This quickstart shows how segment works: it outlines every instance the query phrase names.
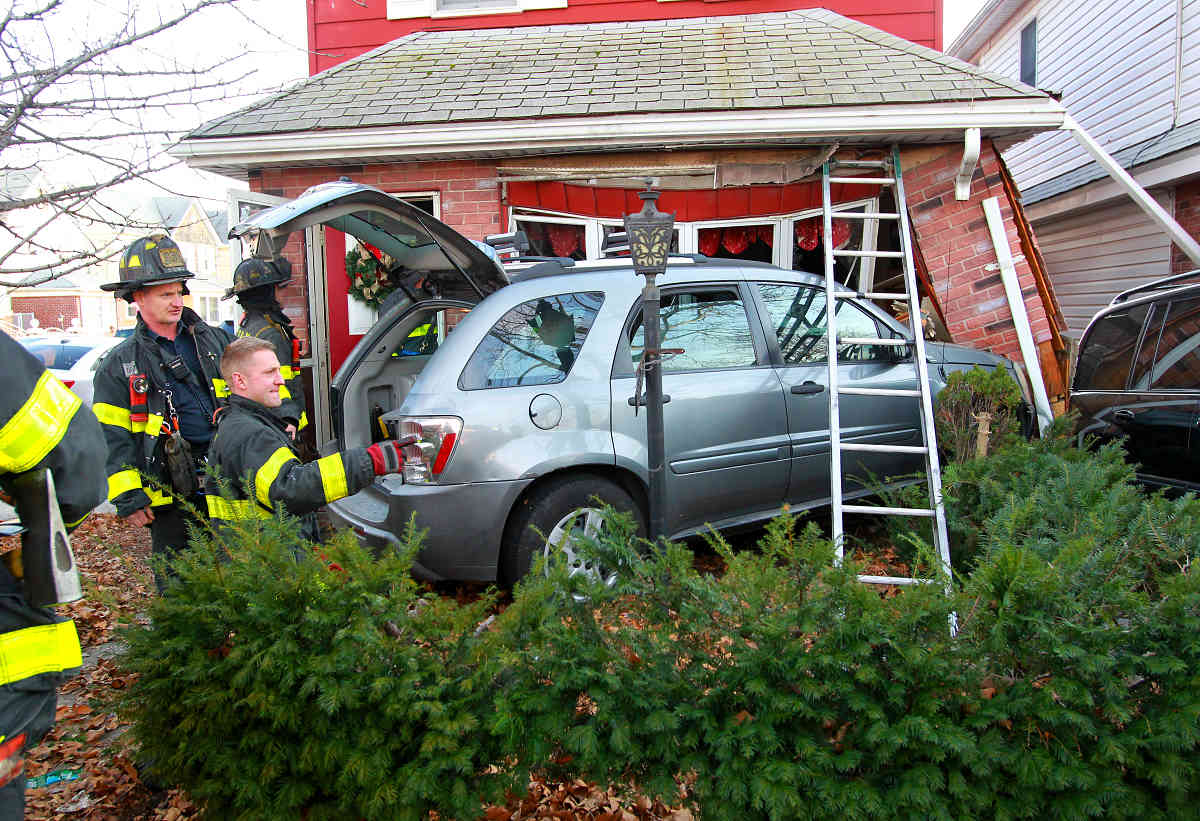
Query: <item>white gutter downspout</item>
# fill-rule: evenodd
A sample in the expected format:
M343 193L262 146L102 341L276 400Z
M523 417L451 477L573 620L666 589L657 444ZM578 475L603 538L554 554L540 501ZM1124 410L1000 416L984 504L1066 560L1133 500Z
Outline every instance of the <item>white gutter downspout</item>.
M1106 170L1110 177L1126 190L1140 208L1165 230L1173 242L1190 258L1194 265L1200 268L1200 244L1179 225L1119 163L1094 140L1070 115L1065 115L1062 129L1072 132L1077 140L1094 158L1099 165Z
M980 154L981 137L979 128L967 128L964 133L964 151L955 180L955 200L960 201L966 201L970 199L970 186Z
M997 197L989 197L982 202L991 238L995 251L1007 300L1009 305L1026 371L1028 375L1040 432L1045 432L1053 420L1053 411L1046 392L1037 351L1003 221Z

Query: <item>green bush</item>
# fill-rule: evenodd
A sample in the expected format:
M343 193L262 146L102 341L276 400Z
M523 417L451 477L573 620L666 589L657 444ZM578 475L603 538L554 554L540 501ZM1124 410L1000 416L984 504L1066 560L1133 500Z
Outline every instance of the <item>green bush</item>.
M311 818L421 819L429 806L473 818L483 798L501 795L508 782L485 768L505 754L480 722L489 712L491 693L476 687L487 675L486 635L474 634L491 601L462 606L437 596L420 596L408 570L420 536L410 526L402 553L374 557L364 551L348 531L317 552L301 544L295 519L251 520L223 539L206 533L172 565L180 582L150 606L151 626L127 628L125 666L138 675L120 706L157 777L176 781L207 806L208 817L250 819Z
M968 371L956 371L949 374L945 386L936 397L935 422L938 444L952 462L962 462L975 457L979 427L979 415L987 413L989 420L990 433L987 439L987 448L993 450L1007 444L1019 434L1020 424L1017 414L1021 399L1020 388L1004 369L999 367L988 370L977 365Z
M255 522L232 540L227 562L217 561L223 546L206 539L176 564L182 583L152 608L153 626L131 630L127 666L140 674L124 704L146 753L220 817L308 817L419 818L430 808L459 819L480 817L482 803L527 782L530 773L619 784L674 805L683 800L708 819L1192 818L1200 784L1200 588L1191 568L1200 538L1200 502L1143 496L1116 451L1081 452L1058 434L946 470L954 540L969 538L970 563L956 567L951 596L940 583L916 585L888 598L856 580L856 567L835 567L830 542L786 515L772 522L757 550L736 550L714 537L728 570L720 577L698 573L683 545L638 542L631 521L616 515L603 540L580 547L618 575L612 588L574 575L553 558L524 582L488 631L476 630L493 601L464 605L420 593L405 573L419 539L411 528L402 554L370 557L345 537L322 549L328 559L287 549L295 540L286 521ZM928 575L936 565L919 535L909 534Z

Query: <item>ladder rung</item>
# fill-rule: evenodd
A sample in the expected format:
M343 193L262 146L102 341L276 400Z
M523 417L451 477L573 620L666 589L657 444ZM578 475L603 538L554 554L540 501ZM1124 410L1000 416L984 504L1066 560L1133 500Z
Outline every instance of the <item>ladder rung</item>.
M835 160L831 162L831 168L845 167L866 168L884 168L889 166L889 160Z
M883 184L890 185L895 184L895 177L835 177L831 176L828 181L832 184L837 183L862 184Z
M890 258L899 259L904 257L904 252L900 251L864 251L842 250L834 250L832 254L836 257L875 258Z
M842 510L846 512L881 515L912 516L932 518L935 514L935 510L919 508L904 508L881 506L843 505Z
M838 299L852 299L859 298L878 299L882 300L887 299L899 300L908 298L908 294L904 292L869 292L842 291L834 293L834 297Z
M841 450L846 451L871 452L904 453L926 453L928 449L924 446L898 445L855 443L840 443Z
M838 393L842 394L872 396L892 396L918 398L922 396L921 391L914 389L900 389L868 388L838 387Z
M868 575L859 575L858 580L863 583L886 585L913 585L934 583L936 579L905 577L882 576Z
M859 212L841 211L833 210L831 212L834 217L846 219L877 219L894 220L899 219L899 213L873 213Z
M909 340L903 339L868 338L848 337L839 337L838 344L855 345L869 345L904 346L912 344Z

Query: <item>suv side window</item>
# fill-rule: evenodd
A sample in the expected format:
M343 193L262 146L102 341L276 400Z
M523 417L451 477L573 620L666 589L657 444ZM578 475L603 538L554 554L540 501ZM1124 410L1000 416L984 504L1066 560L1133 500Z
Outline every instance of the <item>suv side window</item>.
M758 285L786 365L823 363L827 361L826 326L826 295L823 289L804 285L764 284ZM837 325L839 337L880 338L900 338L894 330L881 325L861 307L845 300L838 300ZM890 346L838 344L838 362L892 361L898 350Z
M662 367L664 372L703 370L753 366L757 364L757 357L745 307L736 289L719 287L690 290L662 292L660 304L661 347L682 349L682 353L664 357ZM630 353L635 366L640 362L645 344L642 323L642 313L638 311L628 333Z
M1200 298L1173 300L1169 305L1157 349L1151 380L1151 388L1157 390L1185 389L1195 391L1200 389Z
M524 385L543 385L562 382L569 373L590 330L604 298L603 292L582 292L555 295L527 301L510 310L500 318L479 344L464 368L459 381L460 389L467 390Z
M1145 303L1111 313L1095 321L1081 343L1075 382L1075 390L1122 391L1126 389L1134 356L1151 303Z

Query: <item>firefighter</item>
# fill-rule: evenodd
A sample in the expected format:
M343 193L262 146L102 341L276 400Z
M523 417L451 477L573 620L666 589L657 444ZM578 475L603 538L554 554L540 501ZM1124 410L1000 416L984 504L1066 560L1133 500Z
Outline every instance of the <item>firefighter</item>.
M133 334L106 354L95 376L93 409L103 428L108 447L108 495L122 517L134 525L150 527L153 554L167 559L186 546L189 512L179 503L186 501L202 514L205 509L202 490L205 458L215 427L213 416L229 394L219 374L219 359L230 338L226 331L206 325L196 313L182 304L187 291L186 281L194 276L187 268L177 245L165 235L153 235L137 240L125 250L119 266L119 281L100 286L137 307L139 317ZM154 578L161 594L167 579L158 571ZM143 482L143 473L154 479L149 485Z
M209 518L218 526L224 521L270 516L281 504L288 513L304 518L303 535L312 541L319 541L314 513L325 504L357 492L371 483L375 476L400 472L401 464L400 448L407 443L388 440L328 455L306 465L299 460L295 443L275 410L279 407L284 379L272 344L262 339L242 337L227 346L221 362L222 375L232 392L228 406L218 413L218 428L210 453L210 463L227 488L228 499L211 486L207 496ZM248 481L253 499L245 492Z
M79 398L45 370L42 364L8 336L0 332L0 354L5 364L7 389L0 400L0 483L22 513L22 524L28 526L20 479L47 468L51 471L59 510L69 530L80 523L104 497L104 445L96 419L82 406ZM50 610L31 604L25 584L6 565L0 565L0 819L22 819L25 781L24 750L34 745L53 726L56 706L56 685L65 677L62 672L81 666L81 652L73 621L57 619ZM22 554L34 546L22 545ZM29 567L28 555L21 564Z
M287 433L293 438L308 425L300 367L300 346L289 320L278 300L278 290L291 281L291 265L285 258L269 262L252 258L243 261L235 268L232 286L221 299L236 298L245 313L237 331L237 336L265 339L272 344L281 367L284 384L280 389L281 403L275 412L285 420Z

